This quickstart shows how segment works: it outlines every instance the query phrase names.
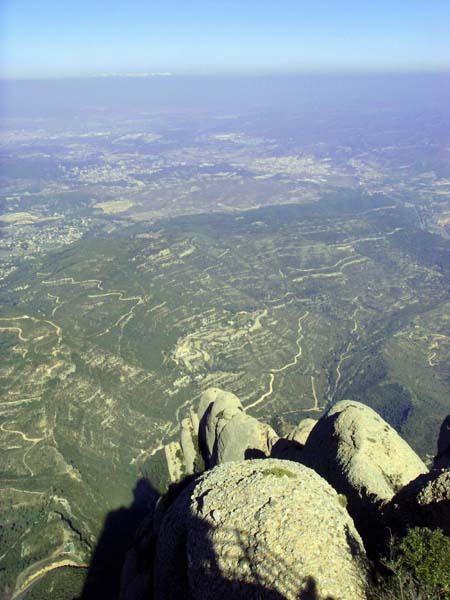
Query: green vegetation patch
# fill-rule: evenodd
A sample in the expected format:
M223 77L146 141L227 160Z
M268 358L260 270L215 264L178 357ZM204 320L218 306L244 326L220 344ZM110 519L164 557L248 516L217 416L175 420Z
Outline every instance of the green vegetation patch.
M338 501L340 505L344 508L347 508L348 502L348 500L346 496L342 494L338 494Z
M171 481L164 449L158 451L147 460L142 467L142 472L144 476L157 491L158 493L163 494L167 492Z
M136 478L143 474L158 493L165 493L171 483L164 450L146 459L150 450L173 440L178 423L208 385L218 386L246 400L253 416L272 424L282 438L305 416L319 417L324 408L347 397L373 406L423 457L434 454L440 426L448 411L450 348L448 337L448 240L432 235L418 237L413 209L371 210L394 203L390 199L343 190L316 203L273 207L243 213L192 216L134 226L110 236L99 230L63 249L50 251L35 260L23 260L1 285L0 364L3 385L2 474L3 538L0 542L0 556L4 553L1 594L23 570L48 557L70 538L75 545L75 552L82 562L107 513L129 503ZM270 463L262 467L264 477L296 477L284 468L270 469ZM205 470L198 442L194 437L196 474Z
M23 597L27 600L46 600L50 598L54 598L60 600L72 600L75 598L81 597L84 581L86 574L86 569L82 568L68 567L64 567L53 570L35 584L30 589Z
M278 478L284 477L295 478L298 476L287 469L280 467L272 467L268 469L267 469L262 472L262 476L264 477L268 477L270 476Z
M377 586L369 591L369 599L374 600L400 599L405 600L450 600L450 538L439 529L435 530L417 527L409 530L403 538L394 539L390 545L390 557L383 562L388 569L389 575L379 581Z
M396 552L400 568L411 573L418 583L431 591L435 590L441 597L445 590L445 598L450 598L450 539L444 535L441 530L432 530L425 528L412 528L399 543Z

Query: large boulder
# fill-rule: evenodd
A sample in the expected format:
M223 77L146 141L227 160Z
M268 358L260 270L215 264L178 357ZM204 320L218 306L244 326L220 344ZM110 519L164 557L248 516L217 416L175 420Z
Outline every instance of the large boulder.
M246 413L241 412L236 414L229 420L225 417L217 420L217 436L216 451L212 458L212 466L228 462L254 458L264 458L270 456L272 448L278 439L278 437L274 430L268 425L260 422Z
M291 431L287 437L287 439L294 441L302 445L305 445L309 435L313 428L316 424L317 420L310 418L306 418L301 420L297 426Z
M241 402L233 393L225 391L219 388L211 387L206 390L200 397L197 409L198 420L201 423L207 412L211 410L212 406L215 402L218 402L217 406L219 406L219 401L223 402L225 407L234 407L242 411L243 409Z
M256 599L338 598L342 600L364 599L367 580L367 564L363 544L339 496L331 486L312 470L302 465L282 460L268 459L226 463L208 472L184 490L169 509L162 522L156 549L154 590L156 600L177 600L189 597L193 600Z
M446 534L450 536L450 469L444 470L434 470L427 474L421 475L403 488L394 496L385 509L386 521L391 530L404 530L409 527L417 526L442 529Z
M337 403L319 420L309 435L303 451L302 461L323 476L338 492L347 495L350 513L357 523L372 527L371 519L377 512L376 507L391 499L397 491L421 474L429 472L424 463L398 433L371 408L355 401L345 400Z
M271 427L246 414L239 399L232 393L223 391L216 388L211 388L202 395L199 405L200 425L199 436L206 464L210 467L227 462L250 458L270 456L271 450L278 437Z
M217 438L219 431L218 424L221 427L237 413L243 413L243 407L240 401L233 393L224 391L217 388L210 388L201 395L199 402L197 411L199 420L199 444L207 467L213 464L212 458L216 453Z

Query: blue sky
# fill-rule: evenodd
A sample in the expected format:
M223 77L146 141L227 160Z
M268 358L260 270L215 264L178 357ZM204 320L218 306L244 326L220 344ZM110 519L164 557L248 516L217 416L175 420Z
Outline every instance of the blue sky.
M450 0L215 0L122 0L2 0L2 75L8 77L52 77L94 75L103 73L170 72L177 74L243 73L247 74L360 71L411 71L450 69Z

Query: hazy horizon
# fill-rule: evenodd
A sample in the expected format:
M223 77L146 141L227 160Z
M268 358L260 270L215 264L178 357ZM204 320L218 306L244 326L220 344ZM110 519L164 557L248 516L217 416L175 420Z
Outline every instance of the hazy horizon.
M308 74L302 75L226 76L120 77L108 77L0 80L0 91L2 98L2 113L5 118L28 115L43 117L101 111L117 111L125 113L131 110L141 111L168 110L200 110L204 111L225 110L252 111L262 109L305 111L329 110L346 112L354 107L373 107L378 109L392 105L408 107L430 105L441 106L445 112L450 94L450 73L409 73L399 74Z
M31 81L79 80L106 79L146 79L189 78L209 79L214 78L243 78L247 79L301 77L377 77L384 76L388 77L421 76L443 76L450 75L450 65L439 67L403 69L394 68L354 69L343 68L342 70L322 69L310 70L306 69L279 71L241 72L237 71L221 72L212 71L208 72L176 72L168 71L164 72L150 71L108 71L89 74L74 74L31 76L27 75L9 76L0 76L0 82Z

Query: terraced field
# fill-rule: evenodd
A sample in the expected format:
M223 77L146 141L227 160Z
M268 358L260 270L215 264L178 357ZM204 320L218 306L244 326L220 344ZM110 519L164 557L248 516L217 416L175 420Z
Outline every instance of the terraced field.
M178 435L180 423L203 390L214 384L237 393L249 412L283 429L305 416L318 416L331 403L349 396L373 406L399 430L424 457L432 456L439 426L448 409L450 366L450 242L422 231L413 205L407 206L386 197L342 192L324 197L318 204L281 206L225 215L183 217L149 226L132 226L119 235L86 240L25 262L2 283L0 373L3 388L0 418L2 446L1 501L6 510L0 553L6 592L16 598L52 569L86 564L108 512L131 502L133 488L149 458Z

